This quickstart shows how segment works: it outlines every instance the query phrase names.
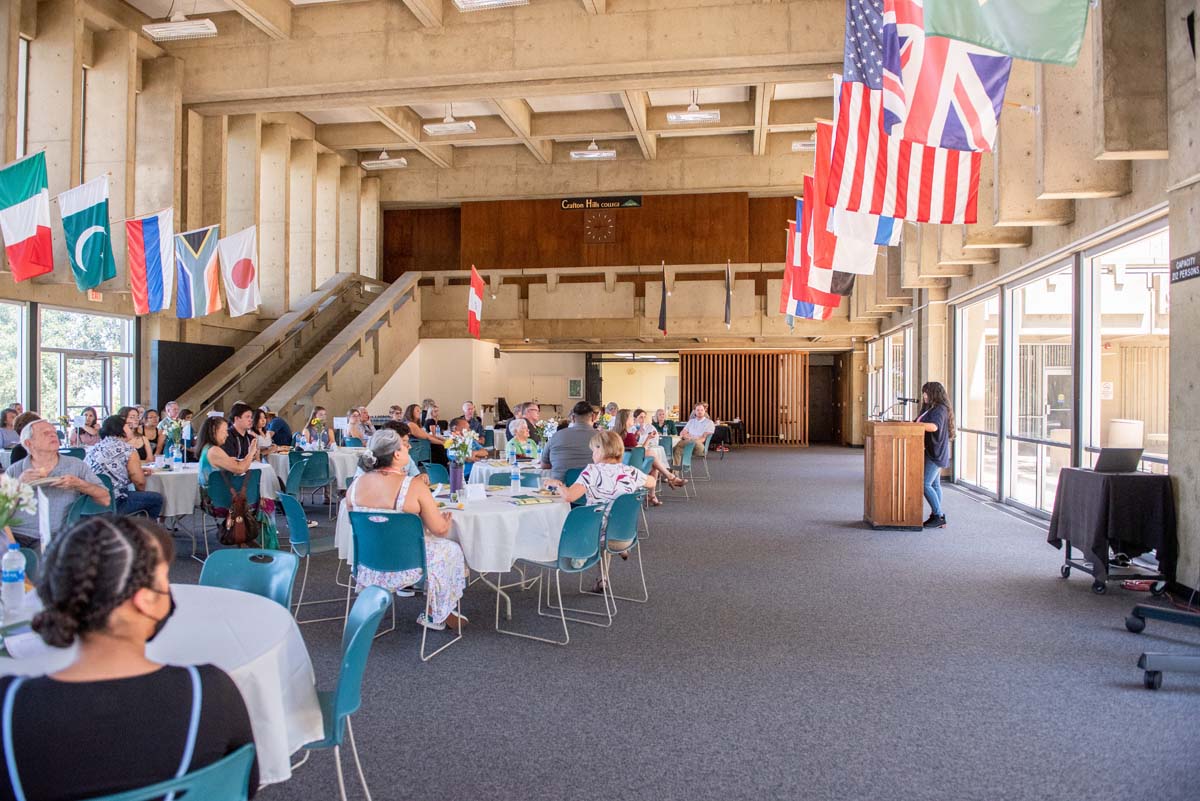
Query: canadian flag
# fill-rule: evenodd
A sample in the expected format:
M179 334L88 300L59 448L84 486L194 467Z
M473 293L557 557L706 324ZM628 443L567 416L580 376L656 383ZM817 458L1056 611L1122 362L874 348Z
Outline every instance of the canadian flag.
M482 316L484 281L477 271L473 264L471 270L470 289L468 297L468 330L476 339L480 338L480 324Z

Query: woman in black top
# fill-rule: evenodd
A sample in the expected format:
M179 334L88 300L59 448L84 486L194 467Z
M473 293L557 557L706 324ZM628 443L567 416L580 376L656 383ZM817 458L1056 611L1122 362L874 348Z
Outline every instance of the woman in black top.
M923 424L926 432L924 436L924 495L931 508L931 515L924 523L925 528L944 528L947 522L942 507L941 470L950 464L950 443L955 435L954 416L944 386L939 382L928 382L922 386L922 408L916 421Z
M47 549L39 593L45 609L34 618L33 627L50 646L66 647L79 639L79 655L72 665L50 676L0 679L2 719L4 781L0 781L0 800L18 799L17 786L28 801L64 801L101 796L157 783L211 764L253 740L247 709L235 684L221 669L206 664L195 668L163 666L145 658L145 644L159 632L174 611L167 571L174 554L172 539L161 528L142 517L90 517L68 532L59 534ZM248 781L251 796L257 788L257 764ZM192 711L198 694L199 716Z

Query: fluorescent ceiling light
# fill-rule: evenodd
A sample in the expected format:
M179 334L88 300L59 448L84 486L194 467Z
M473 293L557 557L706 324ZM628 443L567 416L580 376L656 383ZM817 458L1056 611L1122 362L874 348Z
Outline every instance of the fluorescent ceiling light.
M702 110L698 104L698 90L693 90L692 102L685 111L668 112L667 119L669 124L690 124L720 122L720 109Z
M188 20L182 12L177 11L171 15L168 21L148 24L142 27L143 33L155 42L208 38L217 36L217 28L211 19Z
M816 145L815 140L794 140L791 144L791 152L806 152L815 151Z
M453 0L455 7L461 12L466 12L499 8L528 5L529 0Z
M574 150L570 151L570 158L573 160L612 160L616 159L616 153L615 149L600 149L593 138L586 150Z
M361 161L360 166L365 169L370 170L377 170L398 169L407 167L408 165L406 158L402 156L393 158L389 156L386 150L382 150L376 159L370 159Z
M425 133L431 136L461 135L472 134L476 132L476 126L473 120L456 121L452 113L452 104L448 104L446 115L441 123L427 123L422 126Z

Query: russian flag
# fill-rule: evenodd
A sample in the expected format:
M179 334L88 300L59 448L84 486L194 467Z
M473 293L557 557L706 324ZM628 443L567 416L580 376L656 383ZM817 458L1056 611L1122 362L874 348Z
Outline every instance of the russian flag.
M175 261L173 221L173 209L169 208L151 215L126 221L129 279L135 312L140 316L169 308L173 288Z

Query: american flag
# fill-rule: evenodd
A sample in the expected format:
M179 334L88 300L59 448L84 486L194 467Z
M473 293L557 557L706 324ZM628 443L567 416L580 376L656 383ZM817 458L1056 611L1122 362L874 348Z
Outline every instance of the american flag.
M887 132L913 142L958 150L989 151L993 148L1012 59L979 46L943 37L925 35L923 0L882 0L883 11L880 35L882 46L882 88L884 96L884 127Z
M831 230L831 209L825 202L829 177L832 148L833 128L828 122L822 121L817 123L816 167L814 181L814 191L809 201L813 208L813 265L819 267L826 267L842 273L861 274L872 274L875 268L877 253L877 247L874 241L875 231L871 231L871 237L867 239L844 238ZM836 294L848 294L835 290Z

